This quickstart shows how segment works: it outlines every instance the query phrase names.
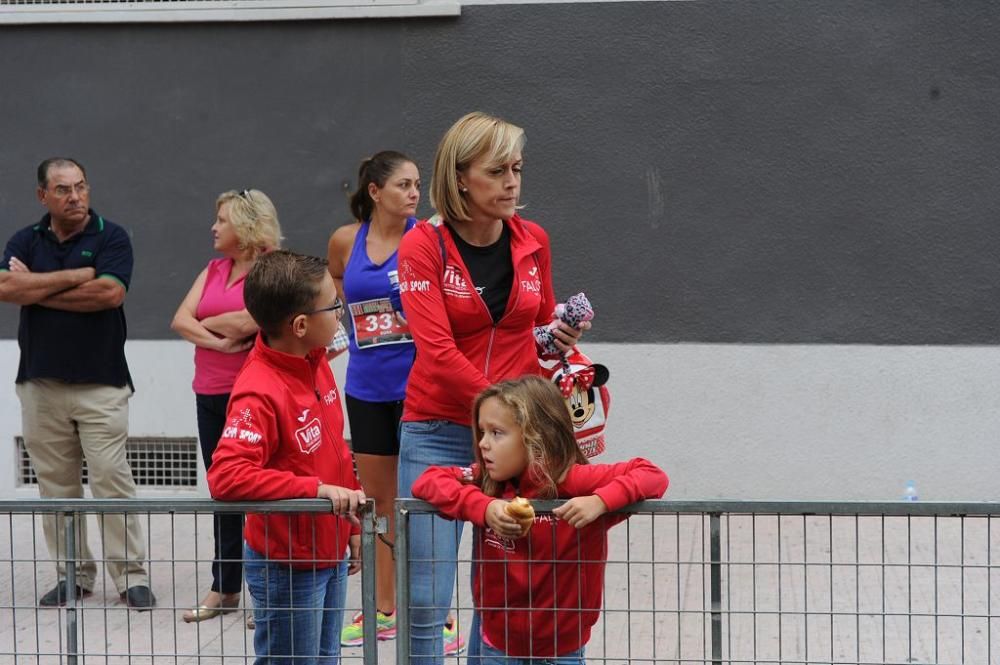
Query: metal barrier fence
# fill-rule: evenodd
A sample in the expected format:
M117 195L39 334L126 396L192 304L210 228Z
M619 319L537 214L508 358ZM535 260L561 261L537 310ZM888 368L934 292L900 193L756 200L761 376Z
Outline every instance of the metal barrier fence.
M1000 503L648 501L625 508L631 518L610 530L602 612L585 650L588 663L817 663L866 665L924 663L994 665L1000 661L999 584L991 583L999 564L991 558L1000 538ZM400 626L407 626L408 601L408 542L413 529L453 530L455 524L419 517L436 511L428 504L413 500L399 500L396 521L397 588ZM467 542L454 562L458 567L458 594L449 611L468 626L471 617L470 572L474 565ZM397 642L396 665L411 662L402 627ZM533 502L537 513L550 512L560 501Z
M254 661L253 634L245 625L251 613L251 598L244 587L240 608L207 622L184 624L180 612L195 607L212 582L210 570L213 557L213 512L328 514L331 505L326 500L226 503L203 499L166 498L123 500L25 500L0 502L0 516L7 528L0 527L0 663L40 665L54 663L69 665L135 663L203 664L246 663ZM94 514L97 520L140 519L145 539L150 586L159 601L151 611L139 612L129 609L101 565L103 548L92 526L89 540L98 564L97 583L89 597L76 599L75 567L69 557L76 551L77 521ZM349 580L345 619L358 609L372 614L364 626L366 639L362 649L343 649L342 662L376 663L374 606L369 602L364 609L359 598L374 598L374 545L378 524L373 513L374 502L369 502L361 512L362 540L371 545L362 549L361 584ZM38 598L56 584L56 561L50 557L42 532L42 516L64 515L68 557L66 563L68 601L63 608L40 608Z
M585 651L588 663L829 663L861 665L919 663L985 665L1000 662L1000 582L992 553L1000 543L1000 503L930 503L700 502L648 501L624 509L630 519L610 529L602 611ZM240 504L170 498L145 500L0 501L0 607L0 663L27 664L142 663L201 664L248 663L254 658L252 635L245 629L246 593L239 611L205 623L182 624L179 613L195 605L211 583L212 511L323 513L330 505L322 500ZM140 518L146 539L151 585L160 602L151 612L130 612L102 572L93 595L59 609L39 608L37 598L56 583L54 565L44 545L40 516L58 512L106 519L127 514ZM375 643L374 577L374 544L378 528L369 503L363 518L363 568L360 584L352 580L344 618L360 607L366 616L364 649L343 649L343 662L408 664L408 535L433 508L416 500L397 502L398 640ZM458 581L451 608L467 640L472 618L470 579L473 562L467 535L457 557ZM545 514L561 502L535 502L536 511ZM431 529L456 528L454 523L438 522Z

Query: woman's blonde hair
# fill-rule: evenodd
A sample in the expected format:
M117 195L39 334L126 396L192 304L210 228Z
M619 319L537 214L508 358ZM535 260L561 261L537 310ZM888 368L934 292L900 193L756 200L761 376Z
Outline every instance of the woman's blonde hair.
M442 218L449 221L465 222L471 219L466 201L459 189L458 174L468 168L471 163L479 159L484 159L490 164L502 164L508 162L512 156L523 149L525 138L523 129L505 121L481 112L472 112L459 119L445 134L436 151L430 190L431 204Z
M478 444L484 434L479 425L479 415L482 404L490 398L495 398L508 409L521 429L527 455L529 479L539 488L538 498L555 498L557 482L573 464L587 464L588 460L582 453L577 444L571 419L565 400L554 384L537 376L527 376L501 382L484 389L475 399L472 415L474 437L473 446L475 459L479 466L480 477L476 479L484 493L491 496L502 496L503 483L493 480L484 472L482 452Z
M272 201L265 193L255 189L245 189L240 191L230 190L219 195L216 202L216 212L225 204L229 203L229 220L233 227L238 238L241 250L248 251L253 259L263 253L279 249L283 239L277 213Z

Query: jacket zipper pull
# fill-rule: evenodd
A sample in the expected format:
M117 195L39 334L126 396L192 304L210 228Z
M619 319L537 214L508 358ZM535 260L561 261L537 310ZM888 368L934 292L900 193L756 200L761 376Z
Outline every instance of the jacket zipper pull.
M320 393L318 389L314 388L314 393L317 399L317 401L321 401L321 397Z

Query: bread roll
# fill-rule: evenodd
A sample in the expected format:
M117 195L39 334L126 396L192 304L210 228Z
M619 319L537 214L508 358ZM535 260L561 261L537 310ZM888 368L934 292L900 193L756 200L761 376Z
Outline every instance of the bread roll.
M526 499L522 497L516 497L505 506L505 512L519 522L522 531L521 536L527 535L533 524L535 513L531 503Z

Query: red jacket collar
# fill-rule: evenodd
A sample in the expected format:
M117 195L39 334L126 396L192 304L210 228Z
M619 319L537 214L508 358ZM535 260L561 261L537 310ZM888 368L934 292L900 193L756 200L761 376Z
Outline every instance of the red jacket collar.
M521 259L534 253L541 249L541 245L526 225L525 220L515 213L512 217L504 222L510 231L511 241L512 263L516 267ZM451 228L442 222L441 217L435 216L426 220L429 224L447 229L446 236L453 252L457 253L457 248L451 236Z
M525 256L532 254L541 249L541 245L526 226L523 219L516 213L506 222L511 233L511 238L512 260L516 267L519 260Z
M537 498L537 497L542 486L533 480L527 468L518 479L516 484L510 480L504 483L502 497L515 496L519 496L527 498ZM473 464L473 478L480 478L481 471L478 464ZM559 485L557 482L556 487L558 492Z
M310 382L320 361L325 361L325 350L321 347L313 350L305 357L296 356L275 350L267 345L264 340L263 333L259 332L256 338L254 347L251 353L252 356L256 356L268 364L276 368L290 373Z

